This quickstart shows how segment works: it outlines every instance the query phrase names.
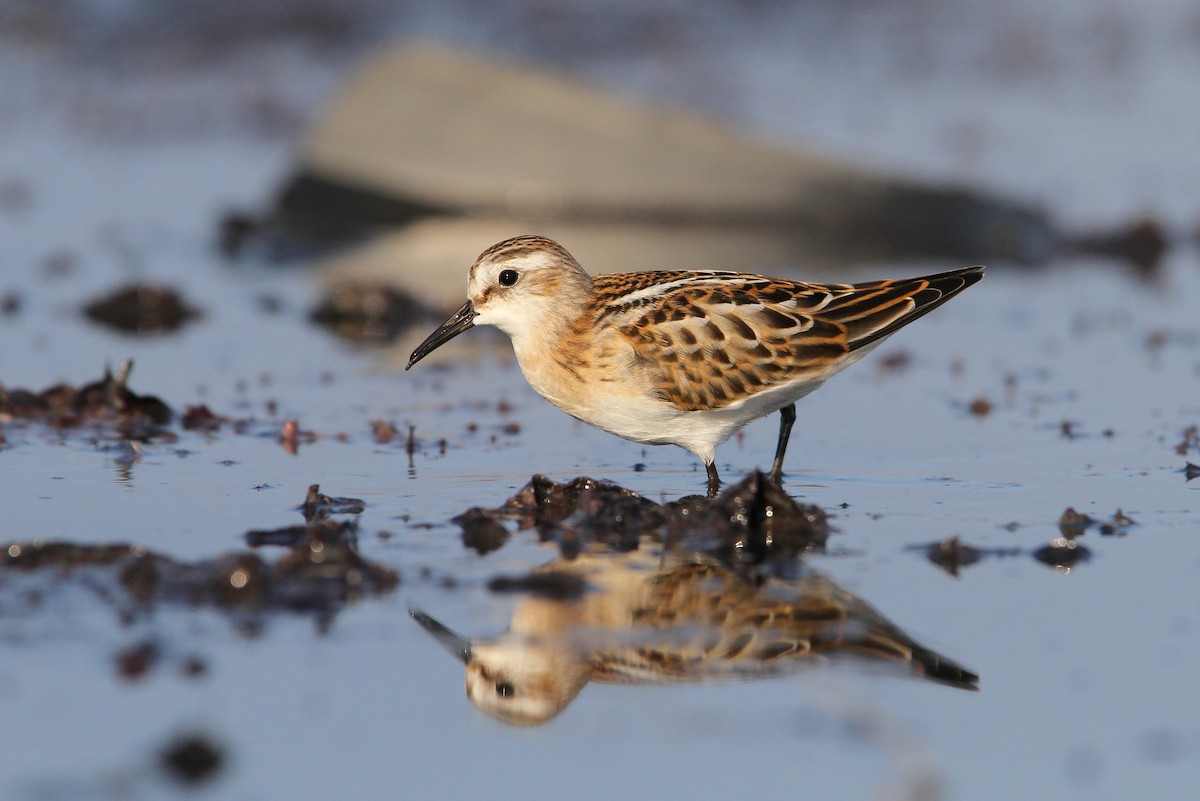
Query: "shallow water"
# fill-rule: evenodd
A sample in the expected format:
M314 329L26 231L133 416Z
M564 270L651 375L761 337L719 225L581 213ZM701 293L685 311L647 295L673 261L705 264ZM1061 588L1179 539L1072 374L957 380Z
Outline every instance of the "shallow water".
M978 694L844 664L757 683L590 687L545 727L513 729L482 716L463 695L463 669L408 616L415 605L471 638L503 632L519 599L487 590L493 576L524 574L557 555L526 531L485 557L465 548L451 518L471 506L498 506L536 474L609 479L659 502L702 491L705 472L680 448L643 448L594 431L553 410L526 386L504 341L473 331L463 351L475 364L396 369L423 329L389 352L341 344L307 322L319 279L303 272L221 264L211 245L219 212L264 198L288 161L288 135L247 132L220 89L221 64L175 79L180 92L202 98L199 134L148 121L140 135L101 136L69 112L71 64L25 51L4 55L34 76L2 99L21 112L4 125L0 177L26 186L30 200L0 210L0 292L19 295L20 309L0 316L0 384L39 390L59 380L81 385L131 357L133 390L159 396L178 412L199 402L244 424L209 434L179 429L132 454L110 427L69 431L3 422L0 541L128 542L187 563L247 550L245 532L297 524L306 486L365 500L357 546L363 557L400 574L396 590L340 605L332 616L273 610L249 633L227 609L166 602L131 618L103 580L0 571L0 797L24 799L167 798L193 792L160 772L158 754L178 732L200 732L222 751L221 769L193 794L215 798L641 796L764 796L959 798L1188 798L1200 775L1194 668L1200 659L1196 534L1200 480L1185 481L1184 465L1200 461L1200 445L1175 452L1200 417L1200 256L1180 225L1197 218L1177 182L1132 181L1140 158L1153 174L1185 174L1191 147L1132 142L1117 129L1093 128L1089 148L1116 160L1112 171L1053 163L1035 139L1015 138L1011 115L964 173L905 116L885 118L861 153L898 163L1019 188L1041 185L1061 216L1089 223L1156 208L1179 235L1153 282L1114 262L1080 259L1025 273L995 264L984 282L886 343L874 355L802 402L787 464L787 491L830 512L838 533L804 561L871 605L911 636L981 675ZM85 302L135 278L170 282L204 315L175 335L134 339L93 326L78 312ZM1122 72L1146 121L1179 119L1161 63L1186 76L1195 60L1150 35L1173 10L1165 3L1134 28L1133 66ZM1057 522L1068 506L1104 522L1120 509L1136 523L1106 536L1095 526L1077 539L1091 556L1069 568L1044 565L1032 553L1062 535ZM956 79L951 69L924 83L900 74L892 98L910 97L915 85L949 87L929 113L946 129L977 103L978 72ZM259 85L306 109L331 76L278 54ZM777 422L768 419L717 450L726 481L770 462ZM840 75L846 112L803 126L783 108L765 126L835 140L858 83ZM985 555L949 576L915 548L956 536ZM119 110L165 102L158 81L108 88L97 78L90 91ZM1020 94L1025 81L990 75L1027 116L1056 111L1054 81ZM713 57L770 86L779 73L749 46ZM588 55L579 60L598 74L661 88L668 78ZM116 656L149 641L159 656L139 678L122 677ZM289 454L277 437L289 419L318 436ZM1062 126L1106 117L1104 103L1062 109ZM874 265L863 277L938 270L943 264ZM750 96L737 113L761 118L772 105ZM393 421L397 438L377 443L370 422ZM56 89L45 106L33 102L38 87ZM846 34L858 42L875 28L866 23ZM967 410L980 397L992 406L985 416ZM1004 179L1020 163L1033 173Z

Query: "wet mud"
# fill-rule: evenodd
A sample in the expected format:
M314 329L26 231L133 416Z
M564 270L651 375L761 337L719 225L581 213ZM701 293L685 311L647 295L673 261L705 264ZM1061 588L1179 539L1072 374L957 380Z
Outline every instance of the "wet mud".
M216 778L225 767L227 758L222 747L209 736L198 733L180 734L163 747L160 753L160 766L167 776L185 786L195 786L209 782Z
M1067 570L1090 559L1093 551L1077 540L1093 528L1103 537L1123 537L1138 523L1119 509L1108 519L1097 519L1068 506L1057 521L1059 536L1040 546L1033 548L1009 547L977 547L969 544L957 536L933 543L909 545L908 550L923 553L929 561L953 577L958 577L963 569L990 559L1002 559L1027 556L1052 567ZM1021 528L1020 523L1012 522L1005 527L1014 532Z
M310 320L338 338L347 342L371 345L381 345L394 342L402 332L419 323L428 323L437 319L438 315L407 293L386 285L355 283L342 283L330 289L310 313Z
M753 472L712 499L693 495L662 505L610 482L583 477L561 484L538 474L505 504L492 509L472 508L453 519L461 526L464 545L482 554L501 548L509 537L501 521L514 521L519 530L535 529L542 541L555 542L567 559L596 544L618 551L635 550L644 537L653 537L659 542L710 551L738 563L756 564L823 549L830 531L827 514L818 507L796 502L758 470Z
M187 303L179 292L169 287L144 284L128 286L87 303L83 310L87 318L99 324L124 333L143 336L165 334L177 331L202 316L201 311Z
M67 384L58 384L40 391L6 387L0 383L0 423L13 424L37 423L58 430L97 426L112 426L127 439L146 441L164 436L167 432L166 426L174 419L174 411L157 396L138 394L129 388L129 379L134 365L131 361L123 364L115 375L109 368L101 379L78 387Z
M310 614L324 631L344 606L392 592L401 580L395 569L366 560L358 552L358 520L334 520L332 515L356 515L364 510L361 500L325 497L314 484L300 508L306 523L267 530L252 530L243 535L249 550L232 551L197 561L183 561L132 543L90 544L51 540L11 541L0 545L0 609L9 614L31 614L49 598L71 586L91 590L98 605L110 608L122 622L152 618L161 607L214 608L227 614L239 632L255 635L278 613ZM158 661L158 645L148 644L118 655L118 672L127 677L138 677Z

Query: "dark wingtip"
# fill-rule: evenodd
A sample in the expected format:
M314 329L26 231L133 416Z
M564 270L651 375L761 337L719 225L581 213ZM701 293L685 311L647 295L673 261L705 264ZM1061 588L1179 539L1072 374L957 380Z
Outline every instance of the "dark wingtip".
M981 264L945 272L897 281L893 285L900 291L908 291L916 305L907 313L881 328L852 341L849 346L853 351L883 339L942 305L982 279L986 268Z

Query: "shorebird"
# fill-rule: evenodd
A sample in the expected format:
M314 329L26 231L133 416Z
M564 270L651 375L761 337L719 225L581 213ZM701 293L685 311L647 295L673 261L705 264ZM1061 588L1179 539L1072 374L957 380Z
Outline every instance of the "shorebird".
M809 665L845 656L877 664L890 663L918 676L963 689L977 689L978 675L917 643L868 604L815 571L790 580L762 576L751 582L703 554L686 552L664 555L640 550L626 554L588 553L571 560L559 557L535 570L523 583L539 592L523 593L517 601L508 629L499 636L472 640L460 636L421 610L409 610L415 619L466 666L467 696L482 712L510 724L541 725L559 714L589 682L636 684L750 680L789 674Z
M709 497L720 487L714 448L749 423L779 410L782 418L770 477L780 484L786 447L796 417L795 402L868 353L884 339L983 278L983 267L975 266L917 278L853 284L819 284L723 271L672 271L589 275L563 246L542 236L522 236L502 241L483 252L469 270L467 302L412 352L406 370L440 345L476 325L494 325L510 336L518 362L531 387L561 410L597 428L642 444L676 444L693 452L706 467Z

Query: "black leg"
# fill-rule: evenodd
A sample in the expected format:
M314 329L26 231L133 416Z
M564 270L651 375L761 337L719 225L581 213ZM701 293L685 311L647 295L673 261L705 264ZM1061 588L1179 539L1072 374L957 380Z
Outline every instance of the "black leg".
M707 497L712 498L717 496L720 485L720 480L714 463L706 463L706 468L708 480L707 489Z
M784 457L792 428L796 418L795 404L791 403L779 409L781 416L781 422L776 452L771 474L771 480L781 487L782 472Z

